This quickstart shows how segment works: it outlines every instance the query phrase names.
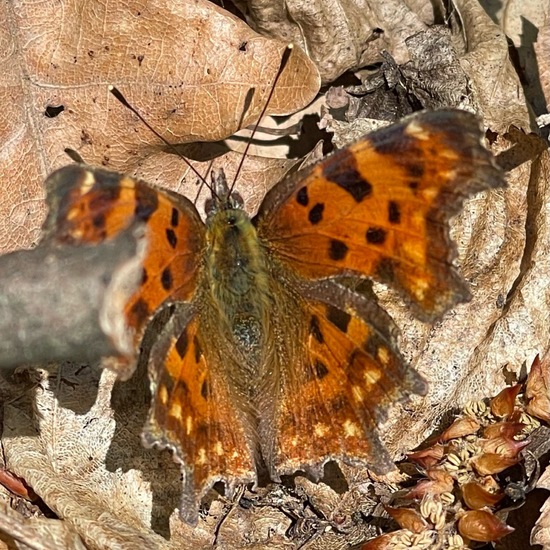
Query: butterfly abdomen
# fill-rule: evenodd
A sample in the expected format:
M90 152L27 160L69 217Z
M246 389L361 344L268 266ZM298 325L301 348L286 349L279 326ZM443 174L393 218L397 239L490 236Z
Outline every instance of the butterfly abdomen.
M259 364L261 360L260 353L263 347L265 335L265 322L270 305L269 288L265 253L258 239L255 229L246 213L238 209L219 210L209 221L207 233L206 280L212 300L218 315L219 320L240 352L254 363Z

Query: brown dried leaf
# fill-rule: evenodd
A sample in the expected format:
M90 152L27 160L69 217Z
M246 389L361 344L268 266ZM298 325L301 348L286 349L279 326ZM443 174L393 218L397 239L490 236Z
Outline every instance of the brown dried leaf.
M420 533L429 529L429 525L422 517L419 513L414 510L406 508L397 508L385 506L385 509L392 518L398 523L400 527L414 533Z
M406 494L406 498L411 499L422 499L425 495L429 495L433 496L447 492L453 492L454 480L451 475L442 469L434 469L426 471L426 474L429 479L420 481Z
M475 433L479 430L480 424L476 420L469 416L465 416L455 420L452 425L443 432L440 437L439 440L444 442L454 438L458 438Z
M539 61L538 71L540 79L540 83L545 103L546 110L547 114L550 106L550 13L546 12L546 18L538 33L537 39L534 46L536 57Z
M486 426L483 431L483 437L489 439L500 437L504 437L510 439L514 437L520 433L525 426L526 425L520 422L516 422L504 421L505 422L500 422Z
M548 91L548 70L550 58L547 41L548 34L547 30L550 16L550 5L547 0L520 0L508 2L491 2L484 5L491 4L490 12L492 18L504 31L511 44L516 47L512 50L515 65L522 76L522 86L528 101L535 115L540 115L547 112L548 100L550 96L546 93L545 99L544 90Z
M445 450L444 446L438 443L430 447L411 453L407 453L407 459L416 463L426 469L430 468L434 466L443 458Z
M292 0L269 2L258 0L236 0L235 4L239 7L252 27L262 34L298 44L307 52L320 70L323 82L330 82L346 71L356 69L380 61L380 51L387 50L400 62L408 61L408 54L404 42L406 38L421 31L434 22L433 6L426 0L405 1L401 0L388 0L381 2L370 0Z
M0 130L5 146L0 165L0 172L11 185L0 209L0 245L2 250L28 246L37 240L44 211L42 182L50 170L70 162L64 152L65 146L77 150L88 163L105 165L121 171L132 171L136 162L161 143L125 108L108 93L107 85L116 85L136 108L172 143L221 139L256 120L265 104L285 44L259 36L240 20L206 0L187 0L175 3L162 0L144 3L102 2L94 0L85 4L73 0L63 5L63 10L53 1L42 4L39 10L24 0L15 0L0 5L0 20L11 22L0 29L0 38L5 54L0 62L3 78L0 94L5 106L0 117ZM319 77L316 68L299 48L295 48L282 75L269 108L270 113L292 112L312 101L318 89ZM247 94L252 88L255 92L247 105Z
M515 70L504 52L508 51L506 33L494 23L477 0L453 0L456 10L455 15L460 21L467 45L468 53L461 58L462 65L471 80L472 90L476 103L482 107L482 112L486 125L492 130L500 134L506 132L511 124L528 130L529 121L525 98Z
M514 386L505 388L498 393L490 402L492 414L498 417L505 417L509 416L514 412L515 406L515 400L522 387L521 383Z
M34 396L37 413L37 432L28 428L28 402L20 400L5 408L4 438L3 442L7 466L14 472L25 479L49 506L73 529L80 534L89 549L102 549L114 547L131 549L146 547L152 549L167 548L166 540L150 530L152 498L143 470L129 469L110 472L108 466L111 440L116 428L110 395L115 375L107 370L66 366L50 376L45 372ZM88 411L79 415L86 406ZM182 545L183 549L192 547Z
M518 458L507 457L496 453L484 453L473 458L472 463L476 471L481 475L492 475L501 472L519 462Z
M403 330L403 352L430 382L430 396L404 411L397 409L391 413L387 438L395 451L414 447L438 424L443 413L471 399L487 396L487 389L504 386L503 364L513 373L549 345L547 321L550 307L550 211L549 157L545 154L511 172L508 189L472 199L454 225L462 273L472 282L473 302L458 307L433 328L420 323L390 294L381 288L382 299ZM192 530L179 521L176 510L180 489L179 471L168 454L142 450L138 440L148 405L147 382L138 378L116 386L110 403L111 378L101 381L99 396L91 396L99 378L65 370L49 379L53 391L47 387L45 374L37 391L37 418L18 402L9 406L5 421L4 446L10 469L27 479L44 500L82 535L91 548L115 546L122 548L207 548L213 545L216 529L230 504ZM163 183L165 176L180 190L183 171L176 156L158 153L158 143L121 107L105 94L104 86L115 82L125 93L133 80L122 70L140 72L138 57L127 68L121 66L122 43L139 55L139 31L122 39L110 38L113 67L108 74L81 86L84 94L77 100L78 87L52 88L50 81L32 72L24 90L18 69L35 65L21 63L27 53L20 47L35 38L43 43L58 30L59 14L42 13L46 31L37 26L28 6L2 4L0 17L26 26L17 31L4 28L5 55L2 67L5 83L1 126L6 143L1 168L5 186L16 199L15 206L2 202L1 242L13 247L27 245L38 237L38 204L43 176L54 164L66 163L60 150L67 145L80 150L86 159L132 172L143 169L151 181ZM455 35L460 56L466 56L465 73L475 81L475 100L493 130L506 130L512 121L525 128L528 124L519 80L514 75L502 34L493 37L494 25L480 13L477 1L458 5L466 43L461 43L461 32ZM162 94L157 112L154 98L139 95L158 92L160 83L144 82L137 86L137 105L157 127L165 128L159 119L172 124L171 109L179 104ZM433 16L424 13L391 37L395 17L378 21L390 39L402 46L389 51L401 61L403 39ZM241 509L227 518L224 533L239 532L233 523L254 527ZM56 118L45 120L40 114L58 98L68 107ZM493 145L498 153L511 145L501 132ZM306 44L316 44L315 28L302 27ZM281 51L278 43L266 65L273 70ZM80 58L65 68L94 64L94 60ZM223 109L234 124L239 105ZM352 32L333 42L341 51ZM259 198L263 192L252 184L246 192ZM28 433L33 422L40 426L41 436ZM273 530L281 526L281 516L273 513ZM81 36L106 44L87 31ZM165 48L174 64L181 59ZM187 176L186 184L194 185L195 176ZM237 93L241 108L244 93ZM260 525L266 534L268 520ZM397 1L379 9L396 7ZM277 166L277 176L286 169ZM267 518L255 510L250 514ZM154 36L154 27L145 33Z
M464 501L468 507L474 510L480 509L486 507L492 507L505 497L503 493L496 493L488 491L477 482L470 482L461 486L462 494Z
M87 550L78 534L70 524L59 520L42 518L26 518L3 504L0 504L0 533L4 533L7 540L11 539L9 545L4 546L0 539L0 549L5 548L13 549L18 548L22 550L30 549L51 550Z
M485 542L496 541L513 532L513 528L507 525L490 512L482 510L467 511L460 519L458 523L458 530L463 537L476 541Z
M540 510L541 514L536 523L531 533L530 544L534 545L538 544L542 546L544 550L550 550L550 497L545 502ZM550 469L548 466L537 482L537 488L550 490Z
M526 409L529 414L550 424L550 353L547 352L542 359L537 356L533 362L528 376L525 393L526 396L529 400Z

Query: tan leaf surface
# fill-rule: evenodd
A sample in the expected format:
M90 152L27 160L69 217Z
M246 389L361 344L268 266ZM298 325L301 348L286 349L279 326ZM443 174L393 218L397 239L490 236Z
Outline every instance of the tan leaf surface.
M414 34L421 31L434 22L433 5L427 0L386 0L382 2L374 0L239 0L234 3L241 9L250 25L264 35L299 44L310 56L319 68L323 82L330 82L346 71L355 69L380 61L380 51L387 50L400 62L408 61L404 40Z
M545 110L548 117L548 106L550 106L550 13L547 13L544 24L540 30L535 48L537 59L540 60L540 78L541 90L545 104ZM546 122L550 123L550 119Z
M540 510L541 514L532 532L530 542L531 546L536 544L541 545L543 550L550 550L550 498L545 502ZM547 467L541 476L537 484L538 488L550 491L550 468Z
M41 518L25 518L7 506L0 505L0 528L5 533L10 533L5 544L0 539L0 550L15 548L22 550L57 550L61 548L68 550L86 550L82 540L69 523L58 520Z
M499 133L506 132L511 123L521 128L529 129L529 122L525 98L516 72L508 56L507 40L504 31L495 24L479 4L477 0L453 0L457 15L462 25L467 51L461 60L462 65L471 80L472 92L476 103L481 109L486 125L492 130Z
M547 107L550 96L549 82L550 52L550 37L548 27L550 20L550 3L545 0L509 0L505 2L485 2L490 10L491 18L496 22L516 48L515 53L517 57L516 61L523 73L523 86L524 92L536 116L549 112Z
M42 181L51 170L69 162L63 151L65 147L76 149L87 162L130 172L137 158L142 158L160 144L143 125L108 93L108 85L116 85L136 108L173 143L221 139L257 120L279 65L285 44L259 36L240 20L206 0L133 2L69 1L60 6L55 0L42 3L39 10L34 3L24 0L14 0L0 5L0 20L9 22L0 28L0 69L3 75L0 96L4 107L0 116L0 133L3 145L0 161L4 194L0 209L0 247L4 250L26 247L36 242L44 213ZM295 48L270 104L270 113L289 113L308 104L318 91L319 77L316 68L299 48ZM255 91L250 102L245 101L252 87Z

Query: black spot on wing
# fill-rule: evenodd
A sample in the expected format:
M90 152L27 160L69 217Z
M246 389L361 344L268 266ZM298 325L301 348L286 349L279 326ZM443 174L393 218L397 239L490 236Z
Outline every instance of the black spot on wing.
M355 159L352 153L347 150L342 150L336 154L334 158L326 163L323 169L323 176L328 180L336 184L350 194L356 202L360 202L372 193L372 185L366 180L362 176L358 171Z
M308 214L308 218L311 224L315 225L322 221L323 217L323 212L325 207L323 203L316 203L311 209Z
M318 316L313 315L311 318L310 323L310 333L320 344L324 343L324 338L319 325L319 321L317 317Z
M202 349L197 337L195 336L194 335L193 344L194 342L195 356L195 363L197 363L198 364L202 356Z
M412 178L419 179L424 175L425 169L423 165L419 162L418 162L414 164L408 164L407 166L407 170L409 174Z
M393 201L389 201L388 208L388 218L391 224L398 224L400 223L401 215L400 208L397 202Z
M320 379L324 378L329 372L329 371L326 365L321 361L317 359L316 359L313 366L317 378Z
M169 267L167 267L162 271L161 278L161 283L164 290L168 291L172 289L173 283L173 277L171 271Z
M208 381L205 379L202 384L201 387L201 395L205 400L209 398L210 392Z
M329 305L327 308L327 319L334 325L343 333L347 333L349 323L352 317L347 313L335 307Z
M173 249L176 247L177 243L177 237L173 229L172 228L168 228L167 230L166 228L166 235L168 242Z
M137 219L144 222L147 222L158 207L158 196L156 191L144 185L136 185L135 190L135 197L136 203L134 213Z
M179 212L176 208L172 208L171 219L171 223L172 227L177 227L179 222Z
M187 330L185 329L178 338L175 345L176 350L178 354L181 358L184 358L186 354L188 346L189 343L188 338Z
M337 239L331 239L329 247L329 256L331 260L338 261L343 260L346 256L348 251L348 247L345 243Z
M141 285L145 285L148 279L148 274L145 268L142 269Z
M296 200L301 206L307 206L309 203L309 198L308 193L307 186L303 186L297 193Z
M97 229L104 229L106 221L105 214L102 212L93 216L92 221L93 226Z
M104 213L100 213L93 216L92 221L93 226L97 233L97 237L104 240L107 236L106 227L106 218Z
M387 234L385 230L381 228L369 228L366 233L366 239L369 244L384 244Z

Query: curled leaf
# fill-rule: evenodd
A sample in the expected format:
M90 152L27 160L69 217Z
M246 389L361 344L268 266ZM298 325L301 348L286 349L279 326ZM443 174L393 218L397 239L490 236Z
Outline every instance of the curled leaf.
M476 433L480 427L480 423L470 416L464 416L464 417L456 419L451 426L444 431L439 440L444 442L452 439L462 437Z
M478 474L483 475L492 475L501 472L517 463L520 459L516 458L507 457L494 453L484 453L471 460L473 465Z
M28 485L24 479L3 468L0 468L0 483L12 493L20 497L33 502L37 497L32 488Z
M415 533L420 533L429 529L427 522L423 519L419 513L414 510L406 508L395 508L387 506L384 508L388 513L402 528Z
M465 513L460 519L458 523L458 528L459 532L462 536L474 541L485 542L497 541L498 540L514 531L514 529L503 522L490 512L482 510L473 510Z
M463 484L462 489L462 496L467 506L473 510L477 510L486 507L491 507L497 504L505 495L501 493L494 493L487 490L478 483L474 482Z
M521 450L528 445L529 441L528 440L520 441L500 436L485 441L483 445L483 449L485 453L492 453L497 454L503 457L516 458Z
M407 455L408 460L413 462L424 468L429 468L434 466L443 458L444 454L444 448L441 444L436 444L432 446L425 449L414 452Z
M547 353L542 360L537 356L533 362L530 372L527 379L525 394L529 400L526 409L529 414L550 424L550 355Z
M433 469L426 472L429 480L422 480L406 494L406 498L415 499L419 499L428 494L434 495L452 491L454 486L454 481L451 475L443 469Z
M522 386L519 384L517 385L505 388L491 400L491 412L498 417L505 417L510 415L513 413L515 406L515 400Z
M512 438L519 434L524 427L525 427L525 423L517 422L504 421L492 424L484 428L483 433L483 438L491 439L502 436L508 438Z

